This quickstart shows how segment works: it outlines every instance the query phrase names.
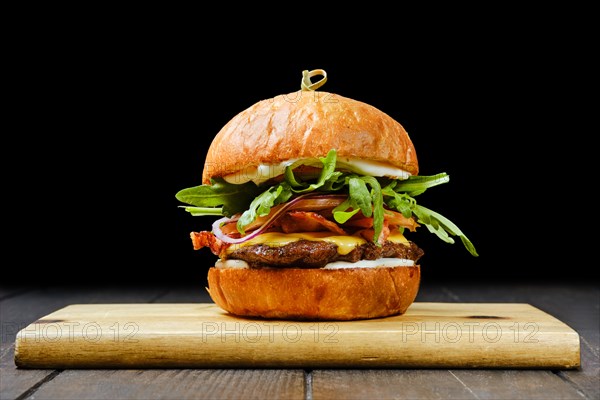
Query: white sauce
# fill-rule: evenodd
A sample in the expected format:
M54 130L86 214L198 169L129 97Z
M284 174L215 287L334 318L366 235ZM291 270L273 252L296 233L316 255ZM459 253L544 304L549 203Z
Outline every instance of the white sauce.
M232 184L242 184L250 181L259 184L273 178L284 174L286 167L291 165L294 168L301 165L307 165L322 168L322 164L320 160L316 158L308 158L306 159L294 159L282 162L278 164L260 164L256 167L248 167L236 173L225 176L224 180ZM344 169L364 175L380 177L384 176L396 179L409 179L410 173L387 163L360 159L358 158L338 157L337 162L338 169Z
M329 263L323 269L335 269L358 268L368 268L391 267L401 267L414 266L414 261L409 259L387 258L383 258L375 260L360 260L355 263L350 262L340 261Z
M394 267L401 267L414 266L414 260L391 258L382 258L375 260L361 260L355 263L340 261L329 263L323 268L325 269L363 268ZM220 259L215 264L216 268L225 269L248 269L249 267L248 263L242 260L233 259L221 260Z
M248 269L249 267L248 263L247 262L242 260L232 259L223 260L219 259L215 264L216 268L223 269Z

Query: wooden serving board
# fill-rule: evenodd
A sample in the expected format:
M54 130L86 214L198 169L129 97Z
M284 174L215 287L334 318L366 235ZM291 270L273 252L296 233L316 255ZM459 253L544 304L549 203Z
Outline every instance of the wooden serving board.
M388 368L396 367L455 368L575 368L580 366L580 347L578 333L559 320L528 304L434 303L414 303L404 315L379 319L356 321L307 322L237 318L228 314L213 304L104 304L70 305L36 321L19 332L16 339L15 362L18 367L33 368L257 368L267 367L288 368Z

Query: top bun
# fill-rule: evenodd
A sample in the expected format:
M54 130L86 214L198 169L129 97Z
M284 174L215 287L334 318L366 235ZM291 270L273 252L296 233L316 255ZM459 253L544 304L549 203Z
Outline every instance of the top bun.
M320 91L298 91L261 101L241 112L228 122L215 137L207 153L202 179L204 184L210 184L210 178L221 177L261 164L277 164L290 159L323 157L332 149L336 149L339 157L350 157L387 163L404 170L413 175L418 175L418 161L412 141L403 127L387 114L368 104L338 95Z

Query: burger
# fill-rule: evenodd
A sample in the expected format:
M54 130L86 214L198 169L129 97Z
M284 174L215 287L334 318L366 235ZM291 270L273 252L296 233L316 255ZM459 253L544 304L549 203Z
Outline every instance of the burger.
M350 320L382 317L404 313L417 296L420 280L420 267L418 263L424 252L411 239L412 233L424 227L444 241L454 244L454 236L459 237L468 251L477 257L474 246L455 224L440 214L417 203L416 198L431 187L448 182L448 175L418 176L419 167L414 145L403 126L385 113L367 103L315 89L326 80L325 70L303 71L302 90L260 101L233 117L215 136L206 155L201 185L179 191L175 196L193 216L221 216L212 224L212 231L191 232L193 249L209 248L219 259L208 271L208 292L215 303L230 314L249 317L314 320ZM311 77L323 75L321 82L312 83Z

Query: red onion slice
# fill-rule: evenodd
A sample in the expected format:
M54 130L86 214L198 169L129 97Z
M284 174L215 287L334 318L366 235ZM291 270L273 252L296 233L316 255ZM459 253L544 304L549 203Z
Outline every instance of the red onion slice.
M259 235L269 228L272 224L286 212L291 210L306 209L313 211L332 208L342 203L347 197L347 195L322 195L306 194L297 197L284 204L269 215L269 218L260 227L243 237L239 238L232 238L222 232L221 226L228 223L235 222L239 219L239 216L232 218L223 217L214 222L212 226L213 233L217 238L226 243L233 244L237 244L245 242Z

